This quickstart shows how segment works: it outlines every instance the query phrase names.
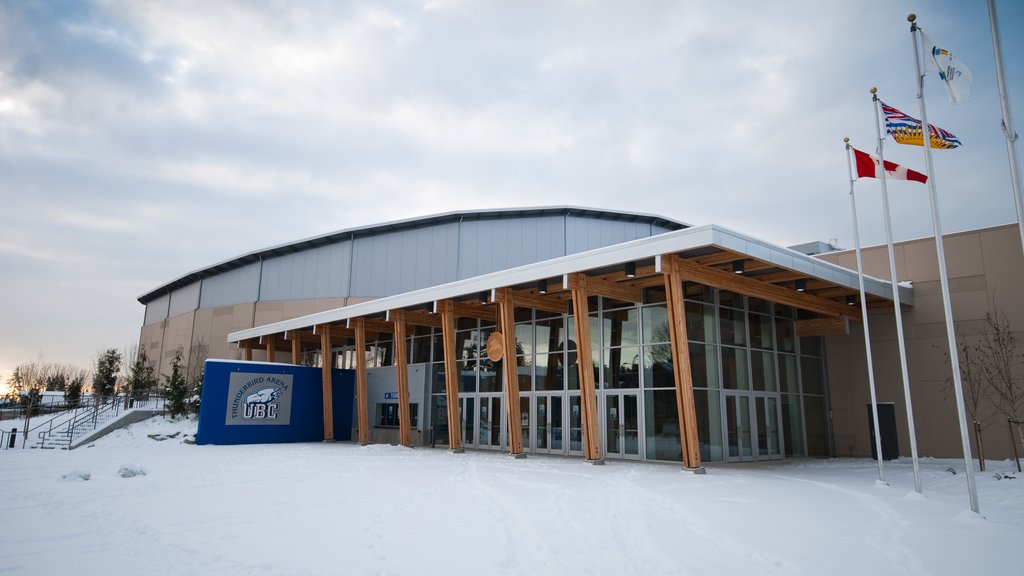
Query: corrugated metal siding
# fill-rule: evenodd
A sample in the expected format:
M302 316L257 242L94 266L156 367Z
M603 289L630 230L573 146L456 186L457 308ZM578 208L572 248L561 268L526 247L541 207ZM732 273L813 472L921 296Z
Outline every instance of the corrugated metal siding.
M351 296L360 297L368 296L375 297L393 295L456 280L455 271L458 230L458 224L453 223L440 226L394 232L372 236L356 238L354 256Z
M316 248L264 260L261 277L260 300L265 301L335 297L347 296L348 283L350 240L341 243Z
M163 295L152 301L147 304L145 314L144 325L149 325L166 319L168 314L169 295Z
M204 308L209 308L257 301L259 293L260 271L260 263L256 262L240 268L212 277L203 280L200 306Z
M461 256L459 275L461 279L519 266L564 255L563 216L545 216L508 219L474 220L463 222L460 244Z
M169 316L174 317L180 314L195 310L199 307L200 286L200 282L196 282L187 286L174 291L170 294Z
M615 221L601 220L568 216L566 220L566 251L570 254L589 250L650 236L651 232L651 223L643 222Z

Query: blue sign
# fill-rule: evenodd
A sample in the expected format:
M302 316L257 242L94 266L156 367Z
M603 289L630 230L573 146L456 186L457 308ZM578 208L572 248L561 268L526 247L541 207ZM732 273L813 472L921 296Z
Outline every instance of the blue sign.
M386 400L397 400L398 398L398 392L385 392L384 396Z
M197 434L197 444L238 444L296 442L315 442L323 440L324 429L322 369L291 365L219 360L207 360L205 364L203 390ZM350 440L354 392L354 371L335 369L332 373L332 399L334 439Z

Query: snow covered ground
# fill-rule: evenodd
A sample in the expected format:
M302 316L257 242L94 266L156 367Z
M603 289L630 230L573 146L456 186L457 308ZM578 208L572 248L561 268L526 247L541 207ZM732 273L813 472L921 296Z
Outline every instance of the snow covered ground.
M914 494L910 460L886 464L888 487L877 483L877 466L872 460L791 460L772 464L708 466L708 475L692 475L670 465L613 462L597 467L577 459L538 457L516 460L499 453L470 452L459 455L440 450L343 443L241 446L194 446L182 442L196 425L157 418L120 430L88 447L72 451L0 450L0 574L51 575L189 574L344 575L383 574L401 575L592 574L596 575L745 574L1019 574L1024 572L1024 477L1008 462L991 462L989 471L977 475L982 517L969 511L962 460L922 460L924 497Z

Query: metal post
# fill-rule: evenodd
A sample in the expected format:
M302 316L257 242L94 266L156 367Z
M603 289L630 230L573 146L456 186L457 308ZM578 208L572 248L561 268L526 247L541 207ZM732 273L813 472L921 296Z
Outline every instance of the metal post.
M876 135L878 139L879 166L877 171L881 185L884 213L884 219L891 281L893 288L893 298L901 367L901 371L905 400L914 476L915 491L922 494L922 489L916 439L916 428L914 419L908 369L907 365L905 340L902 319L902 315L892 235L889 205L886 182L886 176L883 146L884 142L880 131L878 106L877 88L871 88L874 103Z
M859 231L854 191L854 180L850 156L849 138L844 138L850 183L850 195L856 258L857 265L864 336L873 422L879 477L879 481L885 482L879 420L877 406L876 388L875 384L869 325L864 283L864 277L860 243L859 238ZM893 287L896 291L898 288L894 282Z
M1002 129L1006 138L1011 178L1018 220L1018 224L1023 250L1024 248L1024 191L1022 191L1021 176L1018 165L1018 157L1016 147L1018 136L1014 130L1011 111L1006 84L1002 56L1000 36L998 30L996 10L993 0L988 0L989 16L993 46L997 81L999 92L1002 116Z
M916 75L916 84L921 115L922 133L932 218L937 254L950 360L955 391L960 432L963 450L970 504L972 511L980 513L977 496L964 401L957 346L951 308L951 300L945 260L942 232L939 214L934 170L932 163L930 143L930 128L927 118L923 89L923 77L921 73L916 20L916 16L912 14L907 17L911 24L911 29Z

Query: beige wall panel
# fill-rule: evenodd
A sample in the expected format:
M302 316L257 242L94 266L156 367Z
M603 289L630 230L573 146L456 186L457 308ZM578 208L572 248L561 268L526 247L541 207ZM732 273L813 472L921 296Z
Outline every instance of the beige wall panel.
M258 302L255 306L255 318L254 325L259 326L277 322L285 319L283 314L284 310L284 301L276 301L274 302Z
M320 312L328 310L331 310L345 306L345 298L337 297L339 298L326 298L314 300L314 312Z
M282 319L290 319L311 314L316 312L315 300L292 300L283 302Z
M157 367L157 374L162 384L163 376L171 374L171 364L177 350L181 349L183 362L186 354L191 345L194 312L190 312L168 319L164 335L164 339L162 347L162 356Z
M990 307L989 295L987 291L981 290L977 291L954 293L951 294L951 304L955 322L967 320L984 320Z
M874 249L862 251L862 258L864 265L865 273L870 276L885 280L890 280L888 254L884 246L879 249ZM897 266L897 273L902 280L905 276L905 271L900 270ZM897 253L897 264L901 261Z
M982 250L981 233L977 232L966 233L954 235L944 238L944 246L948 275L950 279L971 276L985 275L985 269Z
M920 282L936 280L939 276L937 259L934 241L930 239L926 241L916 241L901 247L903 249L897 251L898 262L902 264L900 268L900 280L909 280L913 282Z
M973 276L967 276L950 278L949 283L951 293L977 291L975 290L987 291L988 283L985 275L975 275Z
M981 239L988 289L990 293L990 299L994 300L998 309L1007 315L1013 326L1018 330L1024 330L1024 298L1020 297L1024 289L1024 254L1021 249L1019 233L1015 225L996 229L987 230L981 233Z

